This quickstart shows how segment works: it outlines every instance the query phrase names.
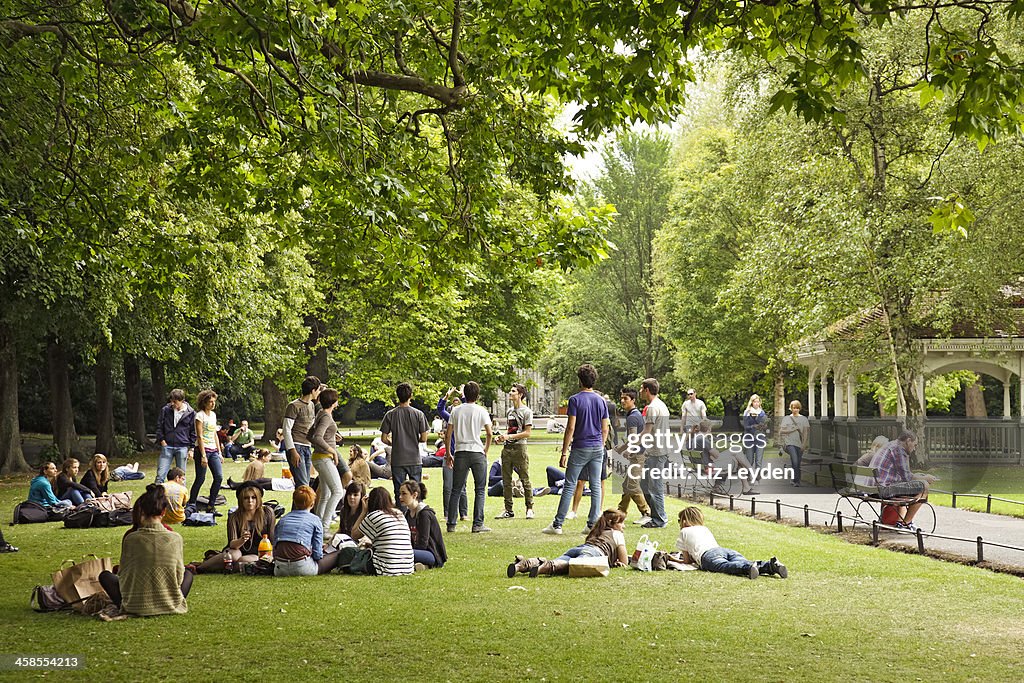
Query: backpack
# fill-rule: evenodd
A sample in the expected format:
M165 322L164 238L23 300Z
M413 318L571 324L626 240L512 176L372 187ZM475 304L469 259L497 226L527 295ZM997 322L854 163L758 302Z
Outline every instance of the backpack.
M128 509L119 509L105 513L108 515L108 526L119 526L132 525L132 510Z
M285 512L285 508L276 500L271 499L264 501L263 506L270 508L273 512L276 519L282 517Z
M70 511L64 518L64 528L84 529L95 527L104 527L109 526L108 511L100 510L93 506L82 505Z
M41 523L50 521L50 514L46 507L31 501L25 501L14 507L12 526L16 524Z

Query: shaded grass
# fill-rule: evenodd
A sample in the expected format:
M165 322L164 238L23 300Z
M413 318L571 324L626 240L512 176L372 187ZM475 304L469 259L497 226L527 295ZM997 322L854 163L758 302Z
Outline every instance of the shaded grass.
M514 553L553 556L582 541L582 520L567 521L565 535L551 538L538 533L552 518L557 498L537 498L537 520L522 519L523 501L516 498L516 520L491 520L502 508L500 499L487 498L488 523L495 533L471 535L467 523L446 537L451 561L444 569L396 579L340 576L287 579L202 575L195 582L188 615L105 623L75 615L34 613L25 607L32 585L46 582L61 560L91 552L117 557L122 529L67 530L52 524L4 529L22 553L0 556L0 620L6 635L0 653L82 654L90 661L85 671L47 674L47 678L114 681L261 678L383 680L421 678L431 680L647 680L651 679L793 681L1011 680L1024 662L1024 633L1019 620L1024 604L1021 579L852 544L833 537L704 508L718 541L755 559L777 554L791 569L790 580L747 579L702 573L614 571L608 579L525 578L508 581L503 572ZM224 523L215 528L182 528L188 560L225 543ZM7 512L26 494L28 478L0 482L0 509ZM532 446L534 477L556 459L554 447ZM430 470L428 502L440 510L440 470ZM650 534L665 548L672 547L677 530L670 527ZM42 677L42 672L0 673L0 680ZM115 490L141 490L143 482L115 484ZM632 548L640 533L630 524L626 536ZM669 515L672 519L684 503L669 500ZM227 472L238 477L244 466L227 463Z

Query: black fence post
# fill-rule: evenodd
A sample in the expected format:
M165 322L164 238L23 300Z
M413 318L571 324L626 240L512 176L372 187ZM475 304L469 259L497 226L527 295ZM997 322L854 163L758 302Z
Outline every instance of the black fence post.
M755 516L756 508L756 498L752 497L750 500L751 513L751 516Z
M957 498L957 494L954 490L952 493L952 508L956 509Z
M805 503L804 510L804 527L810 527L809 518L809 505Z
M873 519L872 524L872 535L873 543L878 544L879 540L879 534L878 521Z
M843 533L843 516L841 511L837 511L836 515L837 523L837 528L838 532Z
M978 563L984 562L984 544L982 536L977 536L977 551Z
M919 528L916 532L917 539L918 549L921 554L924 554L925 550L924 545L924 540L923 531Z
M776 503L776 518L777 520L781 520L782 513L781 512L781 500L777 498Z
M729 496L729 508L732 512L735 508L735 499L734 497L731 493Z
M992 495L988 493L987 497L987 501L986 512L991 514Z
M714 493L713 488L709 493L709 505L710 507L714 507Z

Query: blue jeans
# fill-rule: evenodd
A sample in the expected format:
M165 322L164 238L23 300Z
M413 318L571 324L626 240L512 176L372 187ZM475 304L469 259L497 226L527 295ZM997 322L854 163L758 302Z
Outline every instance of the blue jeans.
M275 561L274 575L278 577L293 576L316 576L318 573L318 564L310 557L306 557L301 560L292 562Z
M171 467L172 460L175 466L185 471L189 447L187 446L168 446L161 447L160 455L158 457L158 466L155 483L160 484L165 482L167 473Z
M756 444L743 449L749 463L756 469L762 469L764 461L763 457L764 451L764 447Z
M565 474L565 480L562 490L557 512L551 526L561 528L572 501L581 473L586 473L586 478L591 484L591 502L587 525L593 527L601 513L602 497L602 492L600 483L602 467L606 456L603 446L580 448L573 447L570 451Z
M82 492L72 488L69 488L60 499L68 501L75 506L82 504L84 500L93 498L93 494L83 494Z
M189 503L195 504L205 481L207 469L211 470L213 475L209 496L209 503L211 507L215 505L223 478L223 456L218 452L209 450L205 454L209 465L204 467L201 463L202 455L197 453L194 459L196 474L195 480L190 491Z
M668 456L648 456L645 461L643 475L640 482L641 489L650 508L651 522L662 528L667 525L664 500L664 479L656 478L650 476L650 470L661 470L667 466L669 460Z
M798 484L801 480L801 465L803 449L800 447L789 445L785 445L785 451L790 455L791 465L794 471L794 477L793 482Z
M453 468L443 467L443 510L446 520L448 517L448 508L454 474ZM468 517L468 499L464 485L460 493L458 509L460 517Z
M394 490L395 501L398 501L400 485L404 482L410 479L419 482L422 477L422 465L406 466L400 466L392 465L392 478Z
M311 446L298 444L294 444L296 450L298 454L298 463L296 467L290 467L296 488L302 485L309 485L311 480L312 462L312 451Z
M726 548L719 547L706 550L700 560L701 569L705 571L743 576L747 576L750 567L753 563L736 551Z
M488 478L486 455L481 452L472 452L460 451L455 453L452 486L448 502L447 525L451 527L455 526L458 520L458 497L466 484L470 470L472 470L475 493L473 516L473 528L484 527L484 510Z
M431 568L436 565L436 559L434 555L431 551L418 549L414 549L414 562L423 564Z
M605 555L599 548L585 544L570 549L556 559L556 561L567 561L574 558L581 557L600 557Z

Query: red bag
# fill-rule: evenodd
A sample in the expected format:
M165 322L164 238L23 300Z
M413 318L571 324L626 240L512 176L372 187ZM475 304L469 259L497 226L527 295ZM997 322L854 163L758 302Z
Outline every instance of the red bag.
M901 519L899 512L899 506L885 504L882 507L880 522L885 525L890 526L895 526Z

